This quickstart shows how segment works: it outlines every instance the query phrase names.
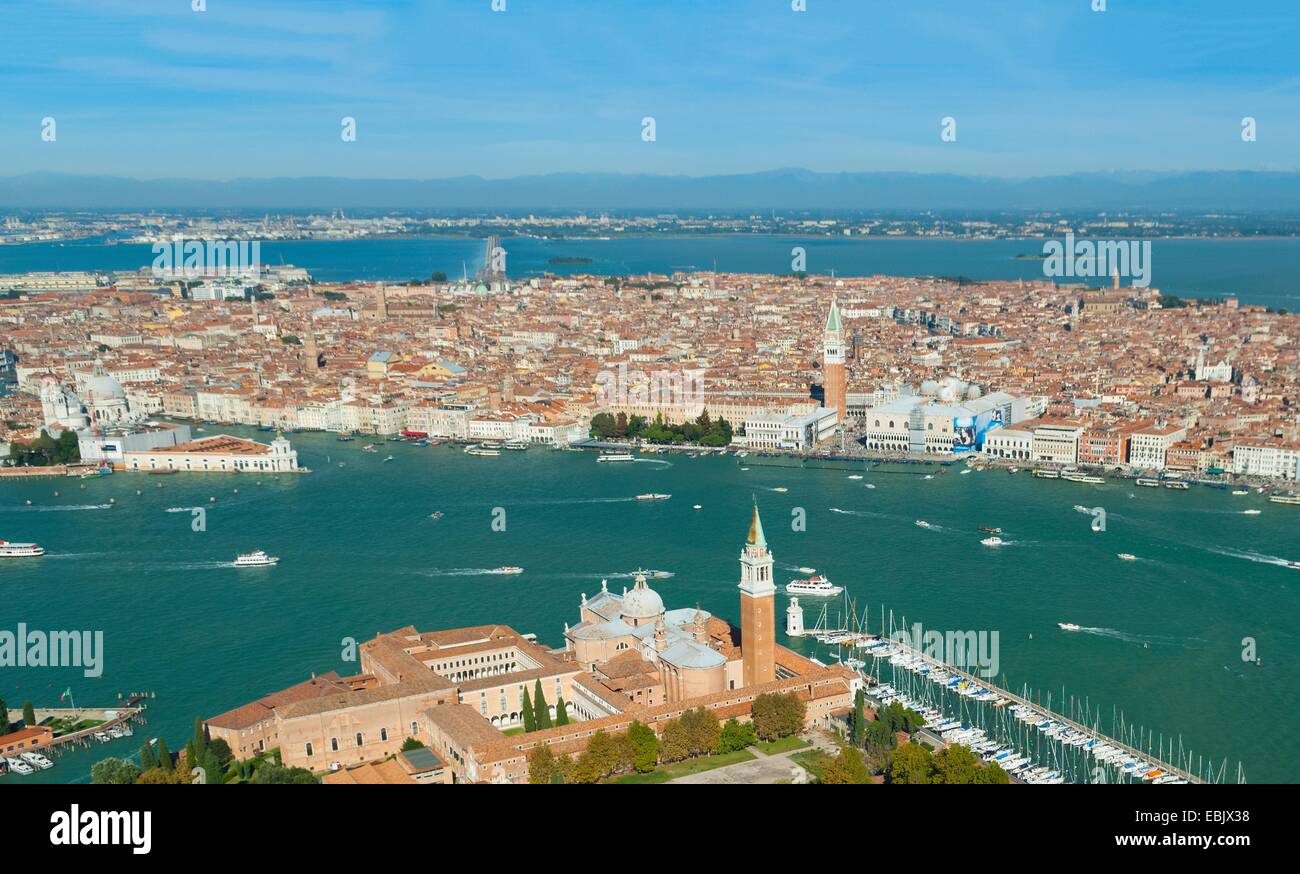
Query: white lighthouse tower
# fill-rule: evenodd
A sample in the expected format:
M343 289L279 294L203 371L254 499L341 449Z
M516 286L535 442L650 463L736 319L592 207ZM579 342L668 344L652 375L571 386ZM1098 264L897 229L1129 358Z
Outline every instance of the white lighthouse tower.
M792 597L786 612L786 635L792 637L804 636L804 613L803 609L799 604L797 597Z

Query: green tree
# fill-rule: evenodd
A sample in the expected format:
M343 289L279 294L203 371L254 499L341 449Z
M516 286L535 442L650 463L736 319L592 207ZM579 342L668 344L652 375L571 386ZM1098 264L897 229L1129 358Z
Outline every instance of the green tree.
M156 753L157 753L158 767L164 771L173 771L173 766L172 757L165 739L160 737L158 741Z
M556 773L556 759L548 745L540 744L528 753L529 773L529 784L544 784L551 783Z
M863 691L860 687L856 692L855 697L852 724L852 741L855 746L860 747L864 745L866 739L865 710L865 696Z
M29 728L36 726L36 722L33 702L29 701L25 701L22 708L24 727Z
M142 745L140 753L140 766L142 771L152 770L158 766L157 760L155 756L152 744L147 742Z
M403 743L401 747L401 751L408 751L425 748L425 744L413 737L408 737Z
M732 717L722 727L718 752L723 753L735 752L746 748L756 743L758 739L756 732L752 723L742 723Z
M930 751L920 744L910 743L898 747L893 756L890 767L889 778L891 783L904 784L931 784L932 761Z
M534 712L530 697L526 687L523 692L523 701L521 707L525 733L530 733L537 729Z
M535 685L533 698L534 716L534 723L538 729L544 729L552 727L552 722L549 711L549 707L545 698L542 687L540 678L537 678Z
M258 768L251 782L255 784L269 785L278 784L314 784L319 782L315 776L307 769L297 767L287 768L272 762L266 762Z
M796 734L803 729L806 716L804 703L793 693L765 693L758 695L752 706L752 719L756 732L761 739L768 741Z
M4 700L0 698L0 735L9 733L10 722L7 707Z
M627 734L632 750L632 763L635 770L644 774L655 769L659 755L659 740L653 729L643 723L634 720L629 727Z
M718 749L721 738L721 728L715 713L703 707L685 711L681 718L687 737L691 756L707 755L713 753Z
M131 761L117 758L108 758L94 764L91 770L92 784L109 784L122 785L135 783L144 772Z
M866 784L870 782L870 775L859 750L850 746L844 746L837 757L830 762L823 768L820 782L826 784Z
M214 755L222 771L226 770L233 759L233 754L227 742L220 738L209 741L208 748L210 752Z
M563 697L559 696L557 699L555 726L564 726L569 724L569 719L566 706Z
M660 759L665 762L675 762L689 758L692 754L689 734L681 719L673 719L666 723L662 732L659 748Z
M1005 785L1010 783L1009 775L998 765L994 763L982 764L976 773L974 783L987 785L992 784Z
M974 782L975 774L979 766L979 761L968 747L958 744L935 752L932 757L932 783L964 784L968 785Z

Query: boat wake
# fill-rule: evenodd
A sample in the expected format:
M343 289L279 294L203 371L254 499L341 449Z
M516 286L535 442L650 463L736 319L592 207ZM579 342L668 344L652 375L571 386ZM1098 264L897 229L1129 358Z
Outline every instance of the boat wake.
M166 509L165 512L170 513L187 513L192 512L197 509L204 509L201 507L196 506L192 507L171 507Z
M1267 564L1291 568L1291 561L1280 557L1253 552L1214 548L1206 548L1211 552L1226 556L1250 561L1263 564Z
M832 507L830 511L838 514L870 518L887 519L898 521L903 521L904 517L892 514L869 511L855 510L849 510L840 508ZM936 529L941 526L930 526Z
M496 569L480 568L463 568L441 569L433 568L413 571L415 573L422 576L435 577L474 576L487 575L498 575Z
M674 464L669 461L658 459L651 459L635 458L633 462L642 463L646 463L662 465L670 467Z
M1198 638L1182 638L1163 635L1138 635L1112 628L1100 627L1080 627L1079 632L1103 637L1127 643L1147 645L1188 646L1202 640Z
M65 511L106 510L113 508L113 504L105 503L106 504L82 505L27 506L19 507L8 507L0 508L6 511L21 512L42 512Z

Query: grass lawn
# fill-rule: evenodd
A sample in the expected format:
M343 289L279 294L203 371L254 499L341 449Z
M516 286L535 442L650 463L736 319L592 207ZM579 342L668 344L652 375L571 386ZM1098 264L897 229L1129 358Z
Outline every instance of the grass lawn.
M808 747L809 743L796 735L794 735L769 742L761 742L755 745L756 748L768 755L778 754Z
M819 749L811 749L790 756L790 759L804 768L816 779L820 780L822 770L833 758Z
M662 765L649 773L624 775L611 782L618 784L648 784L663 783L673 779L745 761L753 760L755 756L746 749L729 753L705 756L667 765Z
M524 727L519 726L503 731L502 733L507 736L512 736L524 733Z

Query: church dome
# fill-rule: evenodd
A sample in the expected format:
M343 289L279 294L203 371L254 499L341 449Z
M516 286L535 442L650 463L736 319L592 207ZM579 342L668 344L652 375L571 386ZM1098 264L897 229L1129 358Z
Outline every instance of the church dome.
M125 399L125 393L120 383L112 377L107 375L98 375L90 377L86 382L87 393L93 396L94 401L98 403L110 399Z
M664 604L659 594L646 585L644 575L637 575L635 587L623 597L621 613L626 617L634 619L647 619L659 616L664 612Z

